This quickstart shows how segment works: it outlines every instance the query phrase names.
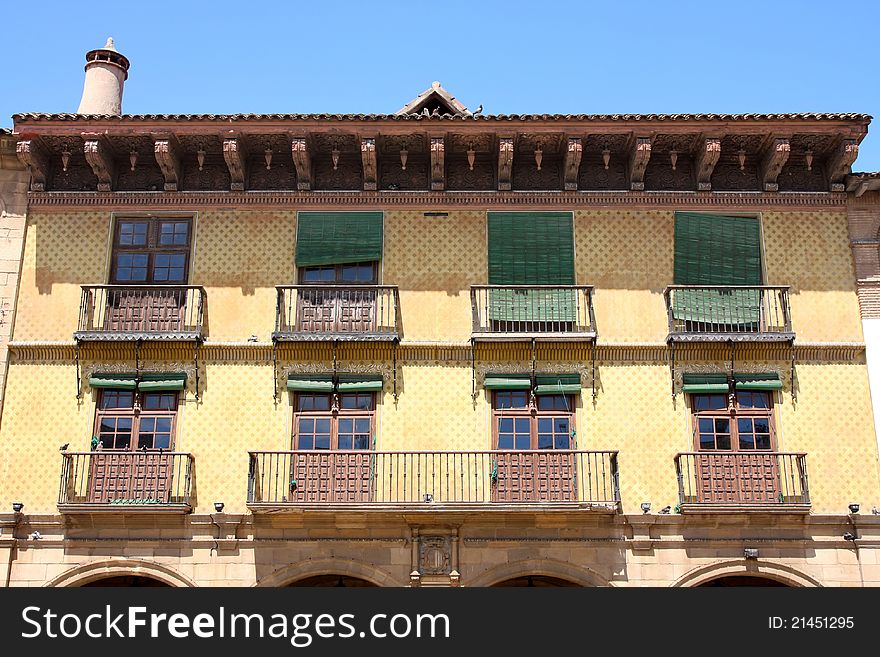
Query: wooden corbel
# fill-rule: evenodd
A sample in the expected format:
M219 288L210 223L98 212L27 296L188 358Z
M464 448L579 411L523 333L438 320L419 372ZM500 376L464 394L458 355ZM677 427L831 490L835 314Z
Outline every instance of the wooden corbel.
M639 137L635 139L629 162L629 168L630 188L634 191L644 191L644 174L651 155L651 138Z
M246 151L241 139L234 137L229 138L224 138L222 147L224 158L230 173L231 181L230 187L231 191L244 191L246 174Z
M845 191L845 176L851 172L851 166L857 158L859 147L857 141L853 139L845 139L839 145L828 161L828 178L831 192L841 192Z
M178 191L181 178L181 171L179 153L179 149L175 137L164 135L166 136L154 136L154 155L165 179L164 188L165 191Z
M762 183L764 191L778 191L778 184L777 179L790 154L790 141L786 138L776 138L771 141L770 145L763 158L761 168Z
M578 181L579 169L582 158L583 146L581 138L577 137L569 137L567 141L567 147L565 157L565 170L564 189L568 191L576 191L578 186Z
M376 142L375 138L361 138L361 150L363 174L363 189L366 191L373 191L377 190L377 175L376 152Z
M84 157L92 169L98 180L97 191L102 192L111 192L115 182L115 169L112 154L104 138L96 135L83 134L84 144Z
M43 149L35 138L21 139L16 143L16 152L19 159L27 168L31 174L30 187L30 191L46 191L47 180L49 169L47 157Z
M312 165L306 137L304 136L290 136L292 158L295 165L297 177L297 189L303 191L307 191L311 189L312 179Z
M716 138L707 138L703 142L699 151L696 162L697 176L697 187L698 191L711 191L711 177L715 167L720 157L721 151L721 140Z
M445 142L443 137L432 137L430 141L431 171L431 191L441 191L445 189Z
M498 166L498 191L507 191L511 190L511 182L512 166L514 154L514 139L511 137L501 137L499 141Z

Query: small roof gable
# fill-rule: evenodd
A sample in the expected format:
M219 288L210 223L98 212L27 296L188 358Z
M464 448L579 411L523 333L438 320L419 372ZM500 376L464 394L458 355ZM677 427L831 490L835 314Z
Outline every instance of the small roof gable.
M395 115L424 114L426 109L428 115L438 115L471 116L471 112L435 80L430 87L395 113Z

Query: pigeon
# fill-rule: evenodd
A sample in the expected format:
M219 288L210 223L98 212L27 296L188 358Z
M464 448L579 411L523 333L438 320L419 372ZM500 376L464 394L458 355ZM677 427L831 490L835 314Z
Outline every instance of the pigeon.
M42 536L39 531L35 531L28 537L32 540L39 540L43 537Z
M483 110L483 106L484 105L480 104L473 113L473 117L474 116L481 114Z
M669 514L671 510L671 505L670 507L669 505L662 508L659 513L662 514Z
M62 452L67 450L69 446L69 443L64 443L66 444L61 445L59 449L59 451L63 451Z
M440 114L439 107L436 107L431 114L431 116L439 116Z

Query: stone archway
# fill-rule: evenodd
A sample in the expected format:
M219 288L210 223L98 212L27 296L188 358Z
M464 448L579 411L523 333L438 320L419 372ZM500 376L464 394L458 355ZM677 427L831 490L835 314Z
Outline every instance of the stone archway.
M168 566L144 560L116 559L78 565L47 582L45 587L81 587L100 580L119 577L138 577L151 579L172 587L196 587L195 583Z
M390 574L377 568L371 564L351 559L335 558L304 560L284 567L263 578L254 585L258 587L283 587L293 585L311 578L328 577L336 578L336 583L340 577L355 580L362 580L371 586L402 587L408 584L397 580Z
M527 575L497 582L491 587L577 587L582 586L569 580L542 575Z
M783 586L798 587L822 587L821 583L812 577L796 570L787 565L758 560L743 560L724 561L698 567L691 570L669 586L676 587L696 587L726 578L740 578L751 577L774 581ZM731 585L736 580L728 579L726 584Z
M141 575L110 575L112 576L98 578L79 585L81 587L171 587L171 585L155 578Z
M288 587L374 587L378 586L374 583L362 578L336 574L328 574L324 575L316 575L293 581L285 585Z
M538 578L544 578L545 582L552 580L568 582L567 586L580 586L584 587L611 586L611 583L589 568L576 566L566 562L550 559L529 559L499 565L476 576L472 581L462 582L463 585L471 587L490 587L514 580L524 579L528 587L527 578L532 576L534 585ZM507 584L515 587L521 584Z

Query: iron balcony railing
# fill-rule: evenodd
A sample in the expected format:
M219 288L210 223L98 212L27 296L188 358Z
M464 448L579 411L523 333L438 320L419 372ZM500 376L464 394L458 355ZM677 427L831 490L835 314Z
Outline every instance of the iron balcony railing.
M173 339L198 339L202 337L206 290L199 286L153 286L89 285L82 288L78 327L74 338L82 340Z
M277 306L274 339L281 340L360 340L393 341L400 339L399 308L399 292L397 286L377 285L346 285L325 286L311 285L277 286Z
M786 341L794 339L791 322L788 286L743 286L739 285L715 286L673 285L664 290L668 319L669 332L668 340L683 341L752 340L773 340Z
M89 452L64 452L63 459L58 504L61 509L91 508L101 506L125 508L138 508L189 507L193 472L193 459L192 454L159 450L98 450Z
M810 500L805 453L785 453L753 450L749 451L711 451L680 453L675 456L675 460L679 491L680 504L713 505L810 505Z
M471 285L472 327L472 338L491 340L544 338L560 340L575 339L596 339L596 328L592 300L593 286L555 285Z
M580 503L616 509L620 500L617 451L536 450L530 451L387 451L320 451L251 451L247 501L253 506L344 504L349 505L467 505Z

